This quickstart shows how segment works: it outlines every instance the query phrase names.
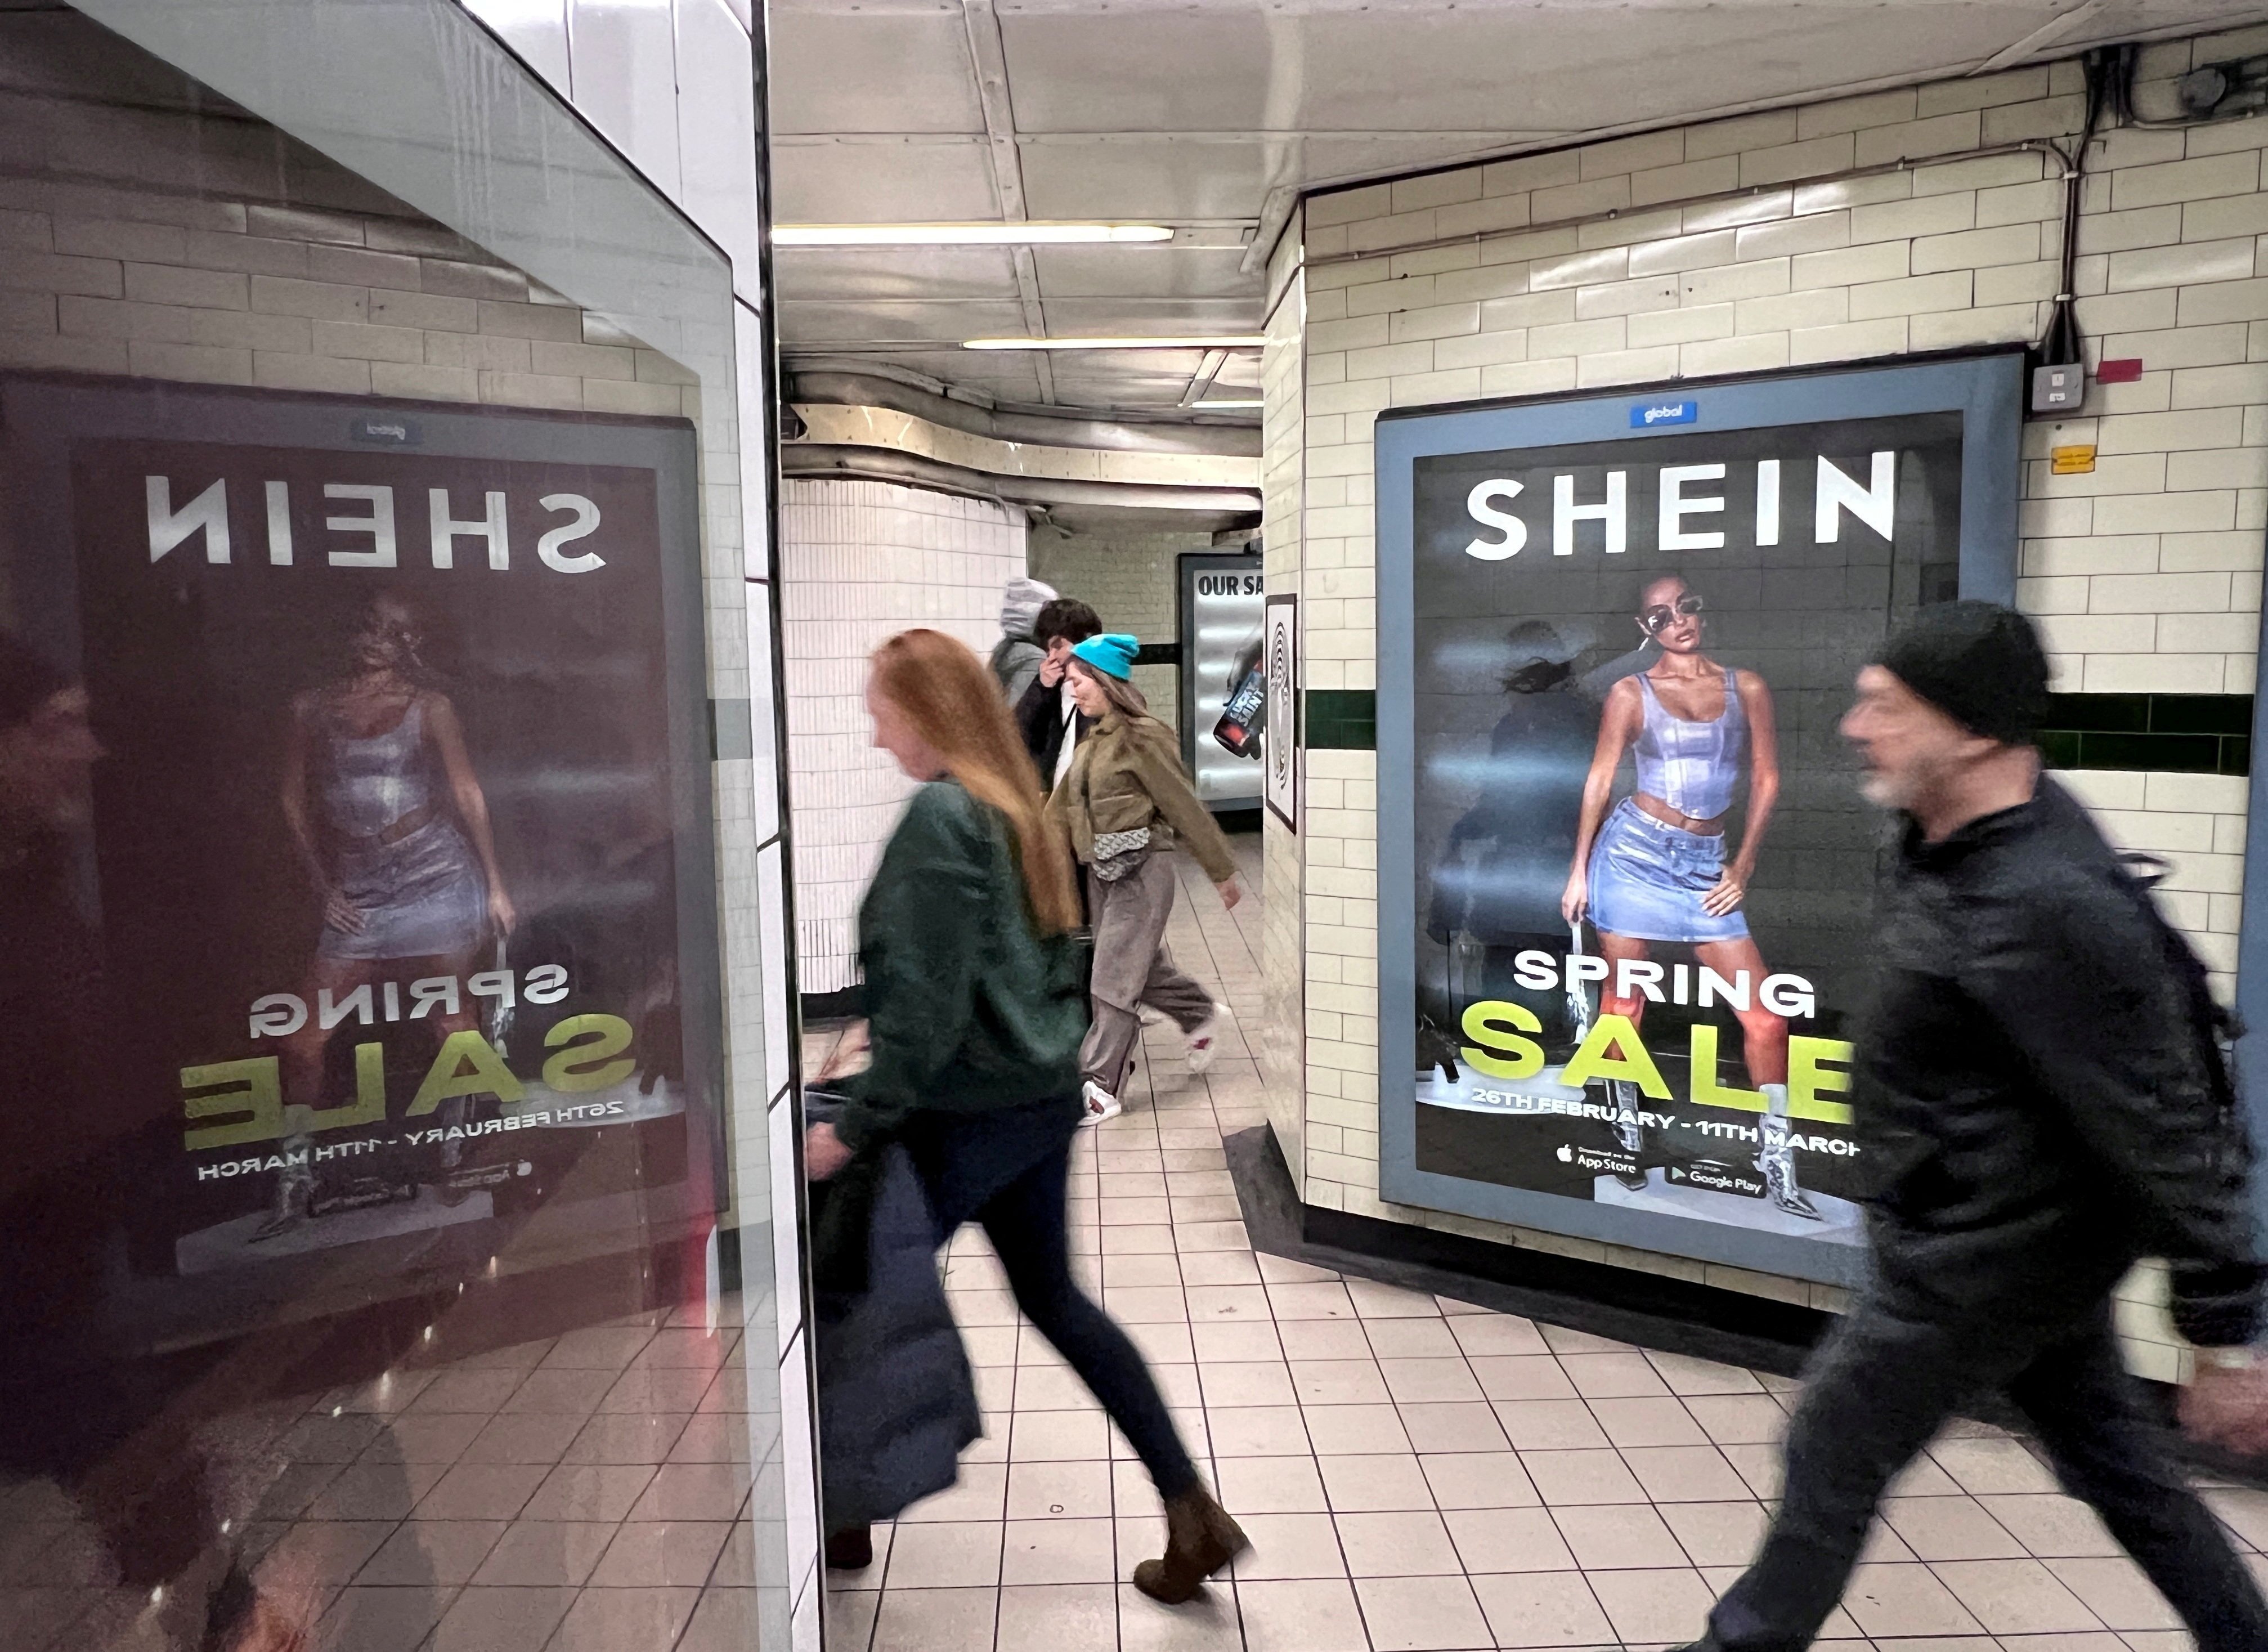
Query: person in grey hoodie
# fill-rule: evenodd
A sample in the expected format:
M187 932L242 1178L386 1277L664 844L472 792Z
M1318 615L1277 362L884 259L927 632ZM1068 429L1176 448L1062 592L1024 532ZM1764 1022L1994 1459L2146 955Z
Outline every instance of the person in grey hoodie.
M1058 595L1054 588L1038 580L1021 576L1010 579L1005 586L1000 623L1003 637L990 656L989 666L1003 689L1007 704L1016 707L1037 675L1047 651L1033 638L1033 626L1042 608Z

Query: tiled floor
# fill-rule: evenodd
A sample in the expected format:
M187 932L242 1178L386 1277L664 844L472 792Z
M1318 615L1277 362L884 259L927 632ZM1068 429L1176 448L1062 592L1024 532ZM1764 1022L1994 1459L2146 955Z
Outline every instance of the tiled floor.
M1792 1384L1772 1376L1655 1353L1253 1253L1224 1169L1219 1137L1259 1121L1256 1071L1233 1040L1204 1079L1186 1075L1171 1027L1154 1027L1124 1116L1079 1140L1072 1188L1075 1244L1087 1279L1149 1356L1187 1438L1256 1546L1197 1605L1161 1609L1121 1581L1163 1538L1154 1492L1079 1384L1018 1316L979 1234L967 1229L950 1250L946 1279L977 1369L989 1434L966 1456L961 1484L878 1533L873 1567L830 1580L832 1652L1397 1652L1493 1648L1656 1648L1691 1639L1715 1593L1735 1576L1764 1527ZM2065 1497L2021 1442L1979 1427L1942 1440L1897 1486L1863 1570L1827 1632L1839 1652L2172 1652L2189 1644L2158 1597L2086 1508ZM1183 966L1220 987L1248 1024L1259 1015L1257 902L1228 915L1188 865L1169 940ZM2268 1543L2268 1494L2218 1489L2210 1494L2250 1552Z
M201 1431L212 1504L268 1590L313 1631L310 1652L749 1652L757 1645L748 1481L752 1423L734 1316L711 1330L705 1310L652 1313L460 1359L408 1360L380 1381L234 1412ZM0 1488L0 1647L12 1652L162 1652L170 1643L163 1608L141 1589L123 1589L95 1531L50 1480Z

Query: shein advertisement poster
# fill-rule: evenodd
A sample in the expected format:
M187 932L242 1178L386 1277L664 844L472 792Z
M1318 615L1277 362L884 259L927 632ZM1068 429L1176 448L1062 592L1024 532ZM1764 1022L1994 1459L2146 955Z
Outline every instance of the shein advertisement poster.
M1262 797L1267 704L1263 638L1263 599L1261 560L1257 556L1193 553L1178 557L1184 753L1199 799L1216 810L1256 808Z
M2018 358L1999 356L1383 417L1379 422L1381 1195L1389 1199L1798 1277L1848 1282L1859 1265L1866 1149L1852 1127L1850 1069L1881 818L1861 800L1837 727L1857 671L1901 615L1961 594L2009 599L2014 580Z
M502 1251L526 1265L697 1236L717 1204L718 992L693 429L688 423L425 407L379 410L344 399L16 380L0 386L10 454L9 626L85 685L103 753L69 857L87 922L90 979L72 1012L99 1035L76 1073L102 1124L74 1147L133 1185L125 1206L134 1272L181 1281L170 1300L242 1300L313 1268L328 1284L478 1265Z

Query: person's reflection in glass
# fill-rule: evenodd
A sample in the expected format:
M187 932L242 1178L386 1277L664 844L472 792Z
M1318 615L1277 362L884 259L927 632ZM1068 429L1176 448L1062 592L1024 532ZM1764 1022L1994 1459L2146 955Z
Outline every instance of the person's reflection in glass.
M195 1439L199 1424L237 1383L211 1351L151 1357L120 1337L109 1298L128 1208L142 1190L147 1132L105 1058L130 1030L106 1021L102 951L81 850L92 812L92 771L102 756L85 688L14 637L0 631L0 1065L11 1086L0 1115L0 1501L16 1528L32 1507L9 1493L24 1482L50 1481L71 1500L107 1559L88 1576L80 1619L56 1645L106 1645L118 1585L136 1621L122 1643L192 1647L218 1652L289 1652L304 1643L305 1611L254 1586L215 1523L208 1464ZM51 1595L71 1580L26 1572L21 1579ZM13 1608L0 1603L0 1644L12 1644Z
M421 659L425 628L414 608L400 595L382 593L370 601L348 639L339 677L294 701L280 800L295 845L322 902L322 926L302 995L307 1003L337 1002L364 985L438 977L462 982L479 967L478 951L511 933L516 917L497 864L485 795L468 754L455 709ZM320 1107L328 1031L313 1017L284 1043L284 1079L288 1101ZM288 1232L313 1213L313 1170L304 1166L280 1173L274 1212L254 1235L264 1240ZM475 1001L460 989L454 999L424 1016L437 1042L478 1023ZM456 1154L444 1153L444 1199ZM452 1124L465 1103L452 1097Z

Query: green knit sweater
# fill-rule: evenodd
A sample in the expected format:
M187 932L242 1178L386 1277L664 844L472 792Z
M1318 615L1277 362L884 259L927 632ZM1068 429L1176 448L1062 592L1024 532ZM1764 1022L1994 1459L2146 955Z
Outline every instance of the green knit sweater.
M1085 948L1069 937L1042 938L1035 931L1008 822L948 778L924 785L913 797L885 850L860 909L860 952L872 1052L870 1069L840 1086L850 1100L836 1129L854 1149L890 1133L915 1110L978 1112L1077 1090L1079 1048L1088 1022Z

